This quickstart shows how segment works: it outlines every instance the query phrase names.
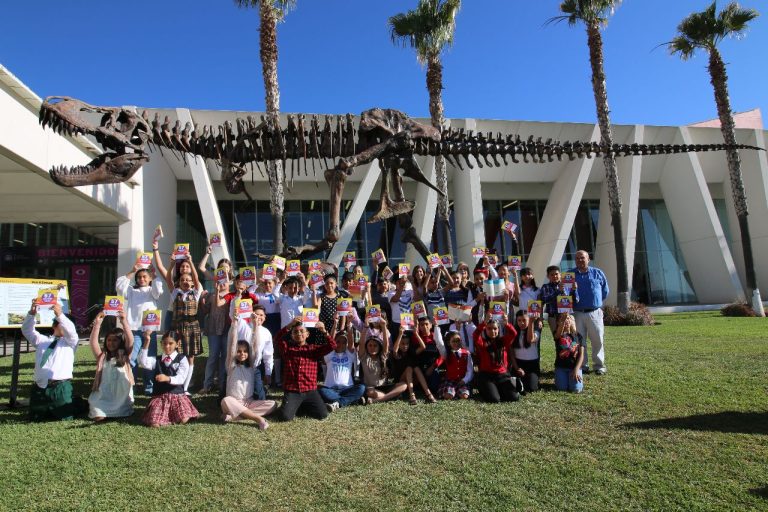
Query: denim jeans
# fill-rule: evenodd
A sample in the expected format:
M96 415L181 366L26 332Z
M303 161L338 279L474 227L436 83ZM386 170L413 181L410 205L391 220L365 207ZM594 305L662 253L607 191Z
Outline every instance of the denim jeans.
M130 358L130 363L133 373L134 381L137 381L138 374L140 369L137 364L138 355L143 345L142 330L132 330L134 340L133 349ZM153 383L154 370L141 369L142 373L142 379L145 395L152 395ZM152 332L148 349L148 357L157 357L157 332Z
M346 387L337 386L331 387L319 386L318 391L325 402L328 403L338 402L340 407L345 407L352 404L360 399L364 394L366 389L364 384L353 384L352 386Z
M580 382L570 376L572 369L555 367L555 385L557 390L562 391L566 391L578 393L582 392L584 383L583 382L583 377ZM579 375L583 375L581 369L578 370Z
M266 400L266 389L264 385L263 377L265 374L264 364L263 363L254 369L254 399L259 400Z
M226 354L227 346L227 335L207 335L209 355L206 364L203 388L210 389L213 387L214 373L218 372L220 389L224 389L226 380L225 375Z

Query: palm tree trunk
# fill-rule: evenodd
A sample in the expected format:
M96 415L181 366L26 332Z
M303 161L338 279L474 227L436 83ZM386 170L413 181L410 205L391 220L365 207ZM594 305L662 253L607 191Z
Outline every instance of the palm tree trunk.
M748 224L748 205L740 165L740 156L738 150L729 148L726 152L733 200L739 224L742 248L744 258L748 300L752 300L752 306L758 316L765 316L764 310L757 285L751 242ZM724 63L717 48L710 49L708 69L711 77L711 81L714 91L718 114L721 124L721 130L726 144L736 144L735 127L732 115L727 83L727 74Z
M276 30L277 16L272 1L263 0L259 3L260 15L260 54L265 93L265 105L267 117L271 127L279 125L280 98L277 71L278 50L276 36ZM283 236L283 223L284 201L282 162L277 160L267 164L267 171L270 189L270 209L273 219L273 238L276 255L284 250Z
M606 154L603 158L606 174L606 182L614 237L617 271L617 304L621 314L627 314L629 307L629 287L625 245L622 226L620 188L615 159L613 154ZM602 143L609 147L613 144L603 60L602 41L599 24L595 22L587 22L588 43L592 76L592 82Z
M444 109L442 101L442 65L438 54L428 57L426 83L429 94L429 104L432 126L442 130L445 121L444 116ZM447 174L445 159L439 154L435 159L436 185L443 195L438 196L437 215L438 224L443 242L444 254L452 254L452 243L450 233Z

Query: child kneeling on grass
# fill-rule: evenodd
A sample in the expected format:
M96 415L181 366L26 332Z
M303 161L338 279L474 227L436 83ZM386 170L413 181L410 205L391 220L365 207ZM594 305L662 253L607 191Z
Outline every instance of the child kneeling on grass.
M226 366L227 370L226 389L226 394L221 403L224 422L242 419L249 419L256 422L260 430L265 430L270 426L264 416L271 414L277 408L274 400L253 400L256 373L261 362L265 342L260 328L265 318L262 310L261 314L253 313L252 320L254 326L250 340L238 339L238 329L233 326L230 330Z
M470 395L470 384L474 374L472 357L468 349L462 347L462 341L458 332L452 331L448 333L448 351L440 356L435 362L434 366L431 370L444 365L446 369L440 384L439 395L446 400L451 400L457 397L461 399L468 399Z
M185 355L177 352L178 344L173 331L167 331L162 338L162 354L159 359L148 355L148 349L151 333L146 330L143 334L143 346L139 356L139 364L142 368L154 371L154 384L152 397L142 419L145 425L152 427L158 427L173 424L185 424L191 419L196 418L200 415L189 399L184 393L184 385L187 379L190 368L189 363Z
M555 385L557 390L579 393L583 391L583 380L581 367L584 355L583 337L576 330L574 317L567 313L560 313L557 319L557 327L554 335L556 352L555 357Z

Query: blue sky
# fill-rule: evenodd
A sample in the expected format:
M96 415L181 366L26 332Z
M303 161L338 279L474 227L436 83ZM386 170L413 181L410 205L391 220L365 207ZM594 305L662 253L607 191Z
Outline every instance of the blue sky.
M82 0L4 3L0 27L0 61L39 95L70 95L95 104L227 110L263 110L264 98L258 50L258 12L236 8L231 0L136 0L129 2ZM585 30L562 23L544 26L547 19L558 14L558 0L465 0L458 17L455 45L444 54L444 102L447 116L519 120L595 122ZM356 113L374 106L397 108L417 117L429 115L424 73L412 50L394 46L389 39L387 17L414 7L417 0L298 0L297 7L279 27L281 107L284 112ZM680 125L717 117L707 70L705 53L685 63L656 46L673 38L678 22L685 16L710 4L708 0L626 0L616 12L604 34L607 83L613 123ZM759 107L768 117L768 11L754 21L745 39L725 41L721 48L728 67L733 110L741 111ZM766 3L753 0L741 4L760 9Z

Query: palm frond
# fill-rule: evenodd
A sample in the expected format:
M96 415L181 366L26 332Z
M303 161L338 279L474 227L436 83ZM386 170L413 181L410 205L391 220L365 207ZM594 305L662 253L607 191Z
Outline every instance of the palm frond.
M609 18L621 2L621 0L563 0L560 5L560 11L564 14L551 18L544 24L557 23L566 20L569 26L575 26L580 21L586 24L597 23L604 26L607 25Z
M737 2L730 2L718 15L715 0L704 11L692 13L681 21L677 28L678 34L668 45L670 53L679 53L683 60L689 59L697 48L710 52L715 49L719 42L726 37L740 35L747 27L747 23L760 15L755 9L742 9Z
M405 13L397 14L389 18L390 36L393 43L411 47L416 50L418 60L424 64L431 56L438 55L444 48L452 44L455 30L455 18L461 4L461 0L420 0L416 8Z
M686 36L679 35L669 42L663 44L667 46L670 55L679 54L682 60L689 60L694 54L696 47Z

